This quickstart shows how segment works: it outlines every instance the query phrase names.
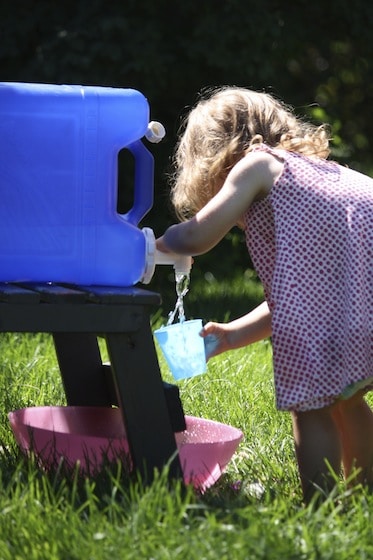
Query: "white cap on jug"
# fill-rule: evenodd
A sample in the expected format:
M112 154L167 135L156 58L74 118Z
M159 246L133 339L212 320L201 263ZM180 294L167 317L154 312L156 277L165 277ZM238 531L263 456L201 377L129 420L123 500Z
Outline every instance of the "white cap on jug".
M163 125L159 122L155 121L151 121L148 126L147 131L145 134L146 139L150 142L153 143L159 143L164 137L166 133L166 131Z

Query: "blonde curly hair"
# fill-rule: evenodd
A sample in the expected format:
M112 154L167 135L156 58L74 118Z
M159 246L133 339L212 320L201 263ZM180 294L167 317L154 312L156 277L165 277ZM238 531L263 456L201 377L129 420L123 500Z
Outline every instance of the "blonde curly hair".
M327 158L329 154L329 138L325 125L317 126L303 121L294 115L293 110L269 94L256 92L248 89L237 87L224 87L213 91L208 97L201 98L186 118L180 130L181 134L173 159L174 172L171 176L171 201L178 217L182 221L194 215L218 192L232 167L259 143L264 143L270 146L321 158Z

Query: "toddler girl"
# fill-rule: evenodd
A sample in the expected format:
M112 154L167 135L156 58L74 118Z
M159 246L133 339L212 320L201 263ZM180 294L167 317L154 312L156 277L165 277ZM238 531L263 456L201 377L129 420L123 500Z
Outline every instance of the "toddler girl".
M276 401L278 409L291 411L297 459L304 496L308 502L316 488L329 491L335 482L332 472L338 473L342 465L347 479L356 467L356 480L363 483L373 483L373 414L363 397L373 384L373 179L328 160L329 140L325 126L316 127L297 118L291 109L270 95L241 88L224 87L200 100L188 116L175 153L175 170L170 197L181 223L171 226L157 242L157 249L192 255L202 254L213 248L235 224L243 229L251 259L264 287L266 301L243 317L225 324L209 322L200 335L214 334L218 341L214 355L272 336Z

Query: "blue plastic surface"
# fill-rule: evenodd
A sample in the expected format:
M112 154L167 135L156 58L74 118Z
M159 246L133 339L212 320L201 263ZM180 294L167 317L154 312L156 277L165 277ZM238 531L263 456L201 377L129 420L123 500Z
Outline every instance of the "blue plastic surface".
M149 107L146 98L137 90L90 86L12 83L0 83L0 281L37 281L128 286L136 284L142 277L145 267L145 238L138 224L153 205L153 156L140 141L147 129L149 121ZM134 198L133 206L125 215L117 214L118 168L118 152L126 147L134 156L135 177L133 186Z

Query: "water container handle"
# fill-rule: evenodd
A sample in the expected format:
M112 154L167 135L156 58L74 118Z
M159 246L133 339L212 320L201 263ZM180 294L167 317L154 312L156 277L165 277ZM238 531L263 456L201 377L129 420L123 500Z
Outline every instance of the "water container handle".
M134 195L134 202L133 206L125 215L126 220L136 226L152 207L154 198L154 160L153 156L140 140L139 139L126 147L131 152L135 160Z

